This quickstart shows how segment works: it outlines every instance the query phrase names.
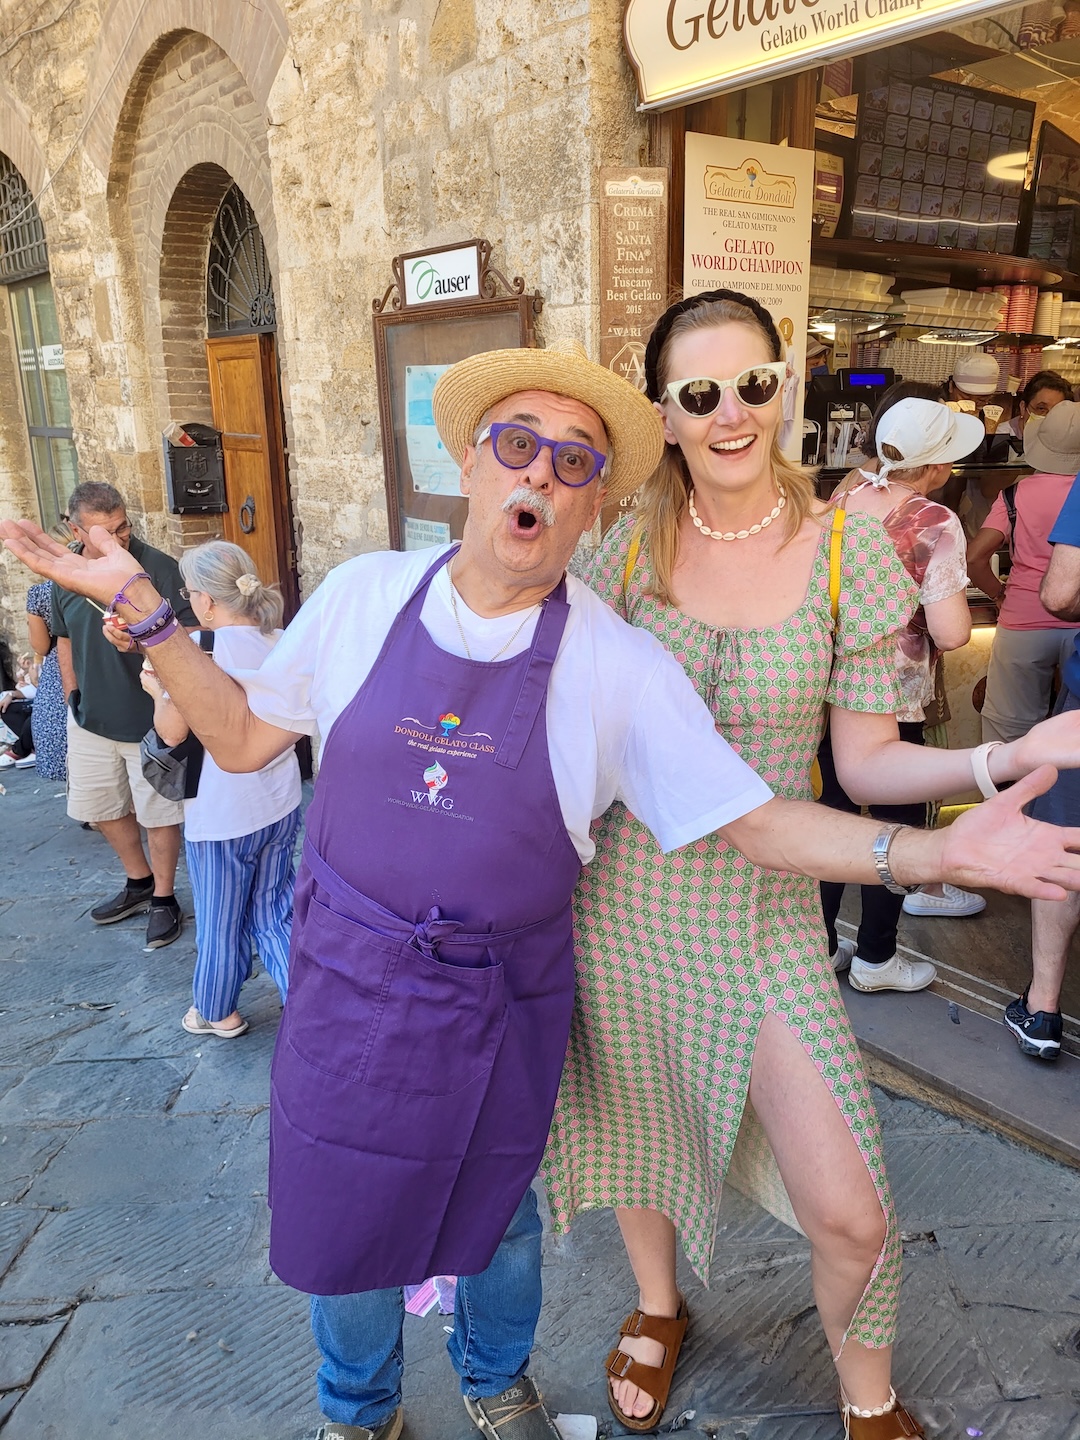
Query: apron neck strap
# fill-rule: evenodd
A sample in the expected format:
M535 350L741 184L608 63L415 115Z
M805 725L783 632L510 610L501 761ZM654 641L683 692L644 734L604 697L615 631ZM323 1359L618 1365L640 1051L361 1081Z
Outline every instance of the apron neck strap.
M551 670L557 655L570 611L566 596L566 578L564 574L558 586L543 602L530 649L523 679L511 718L495 756L495 763L509 769L517 768L538 716L544 708Z

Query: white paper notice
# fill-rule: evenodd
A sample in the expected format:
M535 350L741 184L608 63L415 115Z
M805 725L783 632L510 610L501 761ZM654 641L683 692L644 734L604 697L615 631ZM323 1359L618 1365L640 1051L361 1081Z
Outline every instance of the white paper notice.
M815 152L688 132L686 139L684 252L684 290L686 295L723 287L752 296L769 310L779 330L791 373L785 386L781 444L788 458L801 463L803 401L815 171Z
M449 543L451 538L450 524L443 522L405 516L404 548L406 551L425 549L436 545Z
M421 493L460 496L460 468L446 450L435 427L432 410L432 395L437 381L449 365L419 366L405 366L406 445L415 492Z

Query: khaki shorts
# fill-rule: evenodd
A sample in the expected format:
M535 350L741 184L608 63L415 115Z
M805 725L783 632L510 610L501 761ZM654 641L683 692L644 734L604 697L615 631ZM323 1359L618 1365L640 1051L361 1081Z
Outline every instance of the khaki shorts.
M149 829L182 824L184 816L183 804L166 800L151 787L141 772L139 743L117 742L88 731L79 726L69 713L67 718L68 768L67 814L76 821L103 822L121 819L134 812L139 824Z

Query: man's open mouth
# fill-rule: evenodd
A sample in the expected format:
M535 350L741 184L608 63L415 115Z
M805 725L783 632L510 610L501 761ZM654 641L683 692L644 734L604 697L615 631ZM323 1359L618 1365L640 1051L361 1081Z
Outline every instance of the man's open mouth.
M544 528L549 528L555 524L554 506L548 497L521 487L510 495L502 507L509 517L512 531L520 535L534 535Z

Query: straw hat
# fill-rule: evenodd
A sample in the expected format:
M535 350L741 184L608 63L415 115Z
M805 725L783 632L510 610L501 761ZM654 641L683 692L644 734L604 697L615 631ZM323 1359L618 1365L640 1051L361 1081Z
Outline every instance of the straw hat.
M481 419L492 406L511 395L524 391L544 391L578 400L593 409L603 421L613 453L604 485L610 499L619 499L636 491L658 465L665 445L659 413L639 390L615 373L589 360L580 346L564 349L517 348L480 352L453 365L440 377L434 391L432 405L436 427L451 456L460 464L466 447L472 444Z
M1080 405L1070 401L1062 401L1055 405L1033 430L1030 418L1025 427L1023 461L1039 472L1051 474L1074 475L1080 471Z

